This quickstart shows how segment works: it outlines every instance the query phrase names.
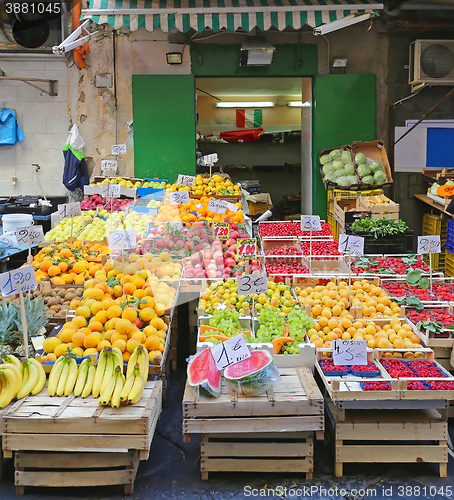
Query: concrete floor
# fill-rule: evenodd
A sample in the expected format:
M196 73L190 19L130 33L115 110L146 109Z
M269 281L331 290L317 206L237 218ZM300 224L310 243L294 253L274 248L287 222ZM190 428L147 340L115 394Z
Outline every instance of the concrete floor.
M389 499L409 498L454 499L454 459L449 459L448 478L439 479L437 466L430 464L349 464L344 467L344 478L334 478L333 457L322 441L316 442L314 479L309 481L298 475L243 473L211 473L208 481L200 480L199 463L200 441L195 435L190 443L183 443L181 430L182 418L181 404L186 374L182 370L171 374L166 399L153 441L149 460L141 462L135 483L134 493L129 497L122 495L122 487L74 488L25 488L24 500L80 499L115 500L125 499L140 500L234 500L246 498L278 498L292 500L301 498L360 500L364 498ZM9 463L0 486L0 500L16 499L12 463ZM454 438L454 421L450 427L450 436Z

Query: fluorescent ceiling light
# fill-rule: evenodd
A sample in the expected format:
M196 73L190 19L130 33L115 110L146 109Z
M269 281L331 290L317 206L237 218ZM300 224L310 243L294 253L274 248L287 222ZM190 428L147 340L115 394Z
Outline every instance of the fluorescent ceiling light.
M260 108L265 107L274 107L275 103L271 101L257 101L255 102L216 102L214 107L229 108L251 108L256 107Z
M370 19L375 16L374 12L360 15L351 14L339 20L334 21L315 28L313 30L313 34L317 36L326 34L358 23L366 20Z
M293 107L310 107L311 105L310 101L304 101L306 102L298 101L289 101L288 104L288 106Z

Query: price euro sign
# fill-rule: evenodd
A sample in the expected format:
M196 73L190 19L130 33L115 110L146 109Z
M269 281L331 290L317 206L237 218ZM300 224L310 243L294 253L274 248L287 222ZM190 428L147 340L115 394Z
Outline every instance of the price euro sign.
M321 231L321 226L320 217L317 215L301 215L301 231Z
M30 242L30 245L36 245L44 242L43 226L35 226L21 227L16 229L16 238L18 245L28 245Z
M25 292L37 288L37 283L34 271L32 266L25 266L15 270L0 274L0 291L2 296L5 297L19 293L19 291Z
M437 253L441 253L441 246L440 235L435 235L431 236L418 236L418 245L417 254L421 255L422 254Z
M223 240L227 240L229 238L230 228L230 223L214 222L213 225L213 234L215 239Z
M237 258L241 260L249 259L255 259L257 252L257 245L255 239L237 239Z
M181 174L178 175L177 184L183 186L193 187L195 182L195 177Z

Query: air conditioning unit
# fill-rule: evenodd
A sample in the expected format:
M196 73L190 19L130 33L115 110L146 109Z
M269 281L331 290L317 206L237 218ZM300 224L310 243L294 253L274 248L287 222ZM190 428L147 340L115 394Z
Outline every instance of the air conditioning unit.
M56 3L6 3L0 2L0 50L5 51L11 50L24 52L41 51L51 49L52 46L60 44L62 40L62 21L65 17L66 8L64 4ZM15 12L10 6L15 6Z
M412 91L426 85L454 85L454 40L416 40L410 44L409 78L409 82L412 86Z

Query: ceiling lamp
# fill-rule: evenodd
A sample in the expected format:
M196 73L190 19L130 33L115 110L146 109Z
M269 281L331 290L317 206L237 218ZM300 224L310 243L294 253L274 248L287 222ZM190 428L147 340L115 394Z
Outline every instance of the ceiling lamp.
M313 29L313 34L317 36L323 35L358 23L375 17L375 13L368 13L360 15L351 14L341 19L334 21L328 23Z
M246 40L241 49L241 56L240 65L249 67L266 66L271 66L273 62L275 47L263 38L254 38Z
M167 64L173 65L176 64L182 64L182 53L178 52L168 52L170 53L166 53L166 56Z
M293 107L310 107L311 105L310 101L304 101L306 102L298 101L289 101L288 104L288 106Z
M229 108L255 108L274 107L275 103L271 101L257 101L253 102L216 102L214 107Z

